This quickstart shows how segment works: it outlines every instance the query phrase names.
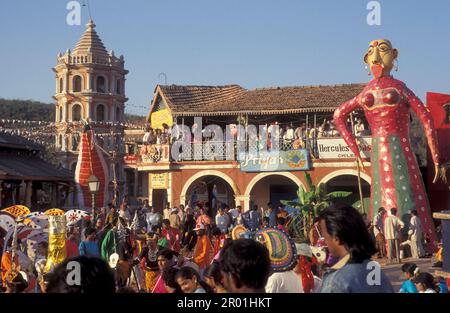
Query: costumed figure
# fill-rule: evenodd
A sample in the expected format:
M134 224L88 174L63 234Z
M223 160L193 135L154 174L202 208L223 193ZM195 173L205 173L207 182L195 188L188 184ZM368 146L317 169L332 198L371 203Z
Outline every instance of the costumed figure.
M108 262L111 268L115 270L116 274L116 279L118 287L124 287L126 285L131 273L131 263L133 256L133 246L130 237L131 233L129 229L124 226L125 222L123 219L119 218L118 222L118 226L108 231L101 245L101 255L104 260Z
M362 168L363 164L356 139L347 125L347 118L350 113L358 108L363 110L372 132L372 145L371 158L372 172L370 218L374 215L380 207L391 208L397 208L399 217L404 218L409 210L417 210L425 232L430 236L433 250L436 244L436 235L425 188L415 155L411 148L409 133L410 113L409 109L413 110L420 120L425 131L435 169L434 183L440 178L445 177L445 168L440 162L436 132L430 112L421 101L403 82L393 78L390 73L398 56L398 51L392 47L391 42L385 39L371 41L367 52L364 57L364 61L370 68L375 78L369 82L360 94L339 106L334 113L334 120L336 127L353 153L357 156L358 166Z
M149 232L151 233L146 234L146 244L141 251L139 258L141 267L145 274L145 284L147 292L151 293L155 286L158 278L159 269L158 266L157 257L159 249L157 244L158 240L158 234Z
M48 215L49 227L49 239L47 260L44 271L45 273L49 273L51 271L59 264L63 262L66 258L66 217L63 210L58 209L50 209L45 212L46 215Z

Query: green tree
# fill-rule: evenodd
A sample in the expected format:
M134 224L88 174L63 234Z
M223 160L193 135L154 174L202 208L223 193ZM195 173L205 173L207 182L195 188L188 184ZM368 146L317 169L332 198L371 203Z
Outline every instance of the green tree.
M313 226L313 219L318 216L323 209L327 208L330 204L339 199L344 199L352 194L352 192L342 191L337 191L326 193L325 189L325 185L321 183L316 186L312 181L310 174L308 172L304 172L306 183L309 191L306 191L304 187L300 186L297 192L297 200L282 200L281 203L287 206L294 208L295 210L288 225L288 229L295 239L302 242L307 241L309 232Z

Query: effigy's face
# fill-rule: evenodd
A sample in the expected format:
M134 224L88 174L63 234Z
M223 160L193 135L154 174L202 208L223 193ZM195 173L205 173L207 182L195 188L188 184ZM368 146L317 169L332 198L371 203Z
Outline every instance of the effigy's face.
M368 50L364 57L364 62L369 65L370 68L375 77L378 78L384 76L389 76L392 69L394 65L394 61L397 57L398 53L397 49L392 48L392 45L389 40L383 39L371 41Z

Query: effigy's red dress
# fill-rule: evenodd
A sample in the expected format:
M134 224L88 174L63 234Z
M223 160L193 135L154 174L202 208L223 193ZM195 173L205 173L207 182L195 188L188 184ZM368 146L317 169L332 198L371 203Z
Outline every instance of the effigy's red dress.
M435 231L427 196L420 171L414 154L411 148L409 134L409 107L415 112L423 125L434 163L439 163L439 157L436 132L431 115L424 105L404 83L390 76L373 79L358 96L344 103L335 111L334 116L335 125L351 150L356 156L360 156L355 138L347 127L347 115L358 108L362 108L372 131L372 145L371 158L372 174L370 208L369 217L376 213L379 207L383 207L387 209L398 208L398 217L403 217L411 210L417 210L425 233L430 237L432 244L436 240Z

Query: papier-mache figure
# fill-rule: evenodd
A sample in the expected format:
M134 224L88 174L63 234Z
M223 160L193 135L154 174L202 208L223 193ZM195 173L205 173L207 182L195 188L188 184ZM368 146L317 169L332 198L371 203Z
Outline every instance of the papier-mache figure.
M358 160L358 166L364 167L355 137L347 126L347 118L350 113L358 108L363 110L372 131L372 146L371 157L372 173L370 217L381 207L389 208L397 208L399 217L403 218L410 210L417 210L424 230L430 237L433 250L436 244L436 235L425 188L415 155L411 148L409 133L410 115L409 109L413 110L421 122L431 151L432 161L435 166L435 172L434 183L440 178L445 179L445 167L440 162L436 132L430 112L421 101L403 82L392 77L390 73L398 56L398 50L393 48L391 42L385 39L371 41L368 50L364 57L364 61L374 75L374 79L370 81L359 95L339 106L334 113L334 123L347 144Z

